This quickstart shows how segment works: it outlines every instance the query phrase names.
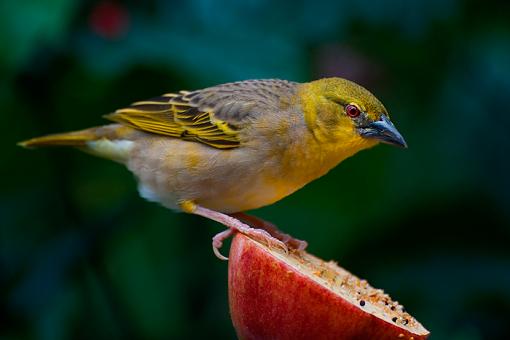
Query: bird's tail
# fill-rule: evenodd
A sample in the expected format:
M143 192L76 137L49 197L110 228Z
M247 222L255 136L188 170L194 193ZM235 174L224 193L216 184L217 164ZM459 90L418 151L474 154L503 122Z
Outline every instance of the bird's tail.
M122 162L126 160L127 156L132 145L132 141L128 139L129 135L133 132L133 129L117 124L96 127L78 131L54 134L28 139L17 144L26 148L32 148L52 146L69 146L76 147L91 154L102 157Z
M26 148L44 147L51 146L85 146L87 142L95 140L99 137L96 132L97 128L91 128L91 129L62 133L46 135L45 136L37 137L20 142L17 144Z

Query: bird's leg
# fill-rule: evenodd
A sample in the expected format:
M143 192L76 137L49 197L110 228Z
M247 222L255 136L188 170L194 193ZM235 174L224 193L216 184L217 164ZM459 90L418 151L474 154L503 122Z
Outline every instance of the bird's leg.
M284 243L290 248L295 249L299 251L305 250L308 245L306 241L301 240L294 238L290 235L285 233L280 230L273 224L258 217L241 212L229 215L236 218L245 223L255 228L263 229L269 233L273 237L278 239Z
M285 243L272 236L265 230L253 228L235 218L225 214L202 207L190 201L185 201L180 204L181 209L185 212L202 216L220 223L228 227L229 229L223 231L214 236L212 244L215 255L222 260L228 259L219 253L219 249L222 245L224 240L231 236L236 232L239 232L249 237L266 244L271 247L277 247L288 253L288 249Z

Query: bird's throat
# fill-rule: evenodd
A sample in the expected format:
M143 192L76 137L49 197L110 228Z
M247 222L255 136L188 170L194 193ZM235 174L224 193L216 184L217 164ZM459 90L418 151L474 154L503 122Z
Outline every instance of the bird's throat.
M369 143L360 143L356 140L351 141L347 140L343 144L335 143L319 142L316 138L310 135L306 141L306 146L296 144L290 145L281 162L281 172L284 176L281 176L281 181L292 187L297 187L293 191L298 189L310 182L324 175L341 162L361 150L373 145Z

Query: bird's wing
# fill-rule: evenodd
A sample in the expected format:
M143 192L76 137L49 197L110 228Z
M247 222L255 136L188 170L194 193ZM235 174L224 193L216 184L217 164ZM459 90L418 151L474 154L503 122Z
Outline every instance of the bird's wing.
M183 91L176 93L171 93L145 101L136 102L126 108L120 109L104 117L108 119L144 131L181 139L199 142L220 149L231 149L240 146L240 132L249 120L270 109L277 109L282 98L291 96L295 90L295 83L279 80L251 80L239 82L230 83L191 92Z

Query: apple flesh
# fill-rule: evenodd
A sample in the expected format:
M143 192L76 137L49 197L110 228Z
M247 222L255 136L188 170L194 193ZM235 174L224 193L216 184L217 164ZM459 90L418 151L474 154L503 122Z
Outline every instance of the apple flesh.
M401 306L381 290L371 287L365 280L361 280L332 262L325 262L305 252L292 252L287 254L278 249L270 248L241 234L237 234L232 242L229 259L229 301L232 320L239 339L382 339L402 339L411 340L426 339L429 333L421 324L403 310Z

